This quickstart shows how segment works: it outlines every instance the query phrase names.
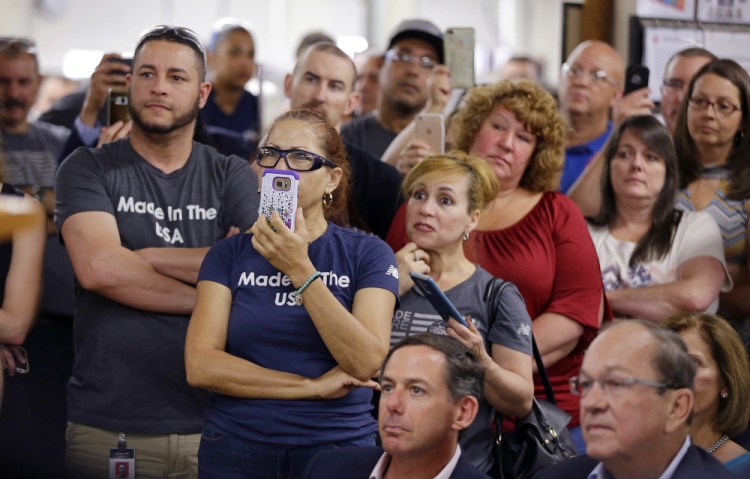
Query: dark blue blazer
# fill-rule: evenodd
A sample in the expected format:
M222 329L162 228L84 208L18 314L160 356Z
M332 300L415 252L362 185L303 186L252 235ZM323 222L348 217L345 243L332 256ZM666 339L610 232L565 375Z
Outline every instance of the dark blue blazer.
M738 479L735 475L721 463L701 448L691 445L683 459L678 466L672 478L677 479ZM533 479L557 479L561 478L570 479L586 479L589 473L595 468L599 461L591 458L587 455L582 455L543 469L535 475Z
M325 450L320 452L311 459L305 473L301 477L305 479L328 479L333 478L362 479L369 479L369 475L383 454L383 448L372 446L374 447L350 447ZM469 463L462 453L450 479L489 479L489 477L482 473Z

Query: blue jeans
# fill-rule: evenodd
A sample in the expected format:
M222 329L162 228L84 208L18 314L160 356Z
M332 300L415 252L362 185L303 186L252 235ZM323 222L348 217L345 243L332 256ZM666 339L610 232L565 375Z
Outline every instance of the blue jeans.
M210 424L204 424L198 455L198 473L200 479L293 479L301 476L311 458L321 450L351 446L375 446L375 433L369 434L359 439L313 446L278 446L248 441L225 433Z

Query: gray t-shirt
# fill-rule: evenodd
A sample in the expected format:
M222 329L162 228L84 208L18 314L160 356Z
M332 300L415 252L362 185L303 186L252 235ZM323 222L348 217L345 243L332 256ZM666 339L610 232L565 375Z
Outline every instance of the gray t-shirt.
M58 164L58 156L69 134L69 129L43 122L38 121L30 124L30 128L26 134L3 133L5 156L5 181L17 187L36 186L42 188L52 188L54 184L55 174Z
M465 281L444 292L448 298L464 316L470 316L479 333L484 337L487 350L491 352L491 344L498 344L529 355L532 355L531 336L531 322L523 298L515 285L509 283L503 290L500 299L500 309L496 314L496 321L492 324L488 324L484 295L487 283L493 278L491 274L477 265L476 272ZM488 402L483 398L480 402L478 414L473 423L461 434L460 441L462 452L474 466L486 473L490 470L495 461L493 452L495 436L491 428L494 417L494 411ZM422 297L416 290L412 289L400 298L400 304L393 317L391 339L391 347L406 336L427 331L433 326L444 324L441 318L426 298Z
M69 217L79 212L98 211L112 214L116 219L123 247L133 250L149 247L205 247L224 237L230 226L237 226L244 231L255 221L258 208L257 179L247 163L239 158L220 155L215 149L196 142L185 167L168 174L154 167L132 149L129 138L96 149L79 148L64 161L59 169L56 182L57 196L56 221L59 231ZM188 386L183 358L188 316L157 313L131 308L79 287L74 328L76 360L68 388L69 396L68 417L70 421L110 430L155 434L200 432L203 422L202 409L207 403L208 393Z
M69 129L40 121L30 123L29 130L24 134L3 133L5 156L5 181L31 194L38 194L42 197L53 188L55 176L58 165L58 157L69 134ZM74 307L74 275L67 253L57 240L56 236L52 235L47 238L44 254L44 269L42 295L40 307L41 315L50 314L72 316Z
M365 151L377 158L380 159L390 144L398 134L394 132L386 129L378 122L373 113L369 113L344 124L341 129L341 135L346 143Z

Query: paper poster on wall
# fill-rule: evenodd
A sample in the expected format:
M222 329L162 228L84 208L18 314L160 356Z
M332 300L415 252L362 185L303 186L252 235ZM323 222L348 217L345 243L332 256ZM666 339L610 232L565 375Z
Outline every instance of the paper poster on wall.
M702 31L696 28L645 27L644 31L643 64L650 69L649 87L651 91L651 100L660 101L660 87L667 62L674 53L690 47L703 46L704 41Z
M695 16L695 0L638 0L636 6L636 16L645 17L684 20L694 20Z
M711 30L705 31L705 48L721 58L730 58L738 63L750 72L750 51L747 46L750 45L750 32L738 32Z
M708 22L750 24L750 0L698 0L698 8L697 17L699 21Z

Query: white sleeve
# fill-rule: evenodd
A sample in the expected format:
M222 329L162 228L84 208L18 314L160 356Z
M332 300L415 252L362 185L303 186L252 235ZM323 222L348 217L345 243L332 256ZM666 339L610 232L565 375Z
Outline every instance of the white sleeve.
M726 292L732 289L732 281L726 266L723 242L719 228L712 216L704 212L691 212L685 211L677 231L673 247L678 248L676 252L676 262L677 266L693 258L700 257L712 257L721 262L725 271L725 280L722 286L721 290Z

